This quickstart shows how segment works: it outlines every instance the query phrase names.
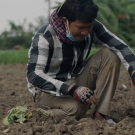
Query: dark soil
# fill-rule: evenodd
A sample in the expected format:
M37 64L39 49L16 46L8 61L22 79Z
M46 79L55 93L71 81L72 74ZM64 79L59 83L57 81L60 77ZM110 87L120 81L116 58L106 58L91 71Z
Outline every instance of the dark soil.
M134 135L135 133L135 88L132 83L129 75L126 69L125 69L122 64L121 71L121 72L118 84L115 95L114 95L111 106L111 118L117 123L116 125L110 124L109 125L106 121L102 122L95 120L92 119L91 110L88 111L85 117L78 121L73 118L75 117L69 117L65 119L58 123L52 118L47 118L41 117L41 114L35 111L34 111L36 107L33 101L33 98L31 94L28 90L27 88L26 75L26 65L16 64L18 65L0 65L0 135L6 135L4 134L13 135L121 135ZM15 123L8 126L4 126L2 123L2 119L7 115L8 110L17 106L24 106L22 105L27 105L28 110L33 112L33 117L28 119L27 120L24 124ZM3 131L8 129L8 133L3 133ZM123 88L125 87L122 85L124 85L128 88Z

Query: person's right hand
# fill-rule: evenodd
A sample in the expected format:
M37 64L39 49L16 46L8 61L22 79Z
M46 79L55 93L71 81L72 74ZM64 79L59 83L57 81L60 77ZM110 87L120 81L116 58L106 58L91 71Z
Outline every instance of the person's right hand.
M93 102L96 106L98 104L97 101L96 93L95 95L94 92L88 88L87 87L74 85L75 86L70 86L68 90L68 94L72 96L75 100L80 101L82 103L86 104L90 104L90 106Z

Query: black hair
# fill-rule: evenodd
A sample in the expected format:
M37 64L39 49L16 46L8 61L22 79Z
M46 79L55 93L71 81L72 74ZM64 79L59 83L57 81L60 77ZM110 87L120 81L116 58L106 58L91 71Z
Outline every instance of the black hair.
M85 23L93 22L96 17L97 17L98 7L92 0L66 0L62 7L61 12L62 12L62 16L67 18L69 22L69 23L73 22L77 20L81 21Z

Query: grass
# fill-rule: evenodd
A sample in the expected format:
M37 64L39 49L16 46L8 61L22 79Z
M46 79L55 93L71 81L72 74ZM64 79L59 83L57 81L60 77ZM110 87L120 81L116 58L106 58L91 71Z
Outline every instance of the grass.
M4 65L11 64L26 64L28 61L28 50L26 50L22 49L17 51L13 50L10 50L0 51L0 64L6 64ZM98 51L100 48L92 48L91 52L89 56L90 56ZM131 48L133 51L135 54L135 48Z
M26 64L28 61L28 50L17 50L19 51L13 50L7 50L3 51L0 51L0 64L18 64L16 63L20 64L18 63L22 64Z

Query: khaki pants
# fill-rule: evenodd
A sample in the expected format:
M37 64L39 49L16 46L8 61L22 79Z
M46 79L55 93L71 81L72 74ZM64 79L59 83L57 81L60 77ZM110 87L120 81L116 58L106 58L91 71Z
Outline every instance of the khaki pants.
M85 86L89 88L95 92L98 98L98 104L95 109L95 111L97 111L104 115L110 115L110 108L111 100L115 92L119 76L120 68L120 61L116 54L110 50L106 48L103 48L89 58L85 64L85 68L81 74L74 80L67 81L71 84L76 84L80 86ZM50 108L55 118L59 120L64 118L67 116L75 116L77 120L78 119L82 118L85 114L87 111L89 107L89 105L85 105L75 100L70 96L65 96L59 97L43 93L39 89L38 92L36 99L36 104L40 107L44 108L46 106Z

